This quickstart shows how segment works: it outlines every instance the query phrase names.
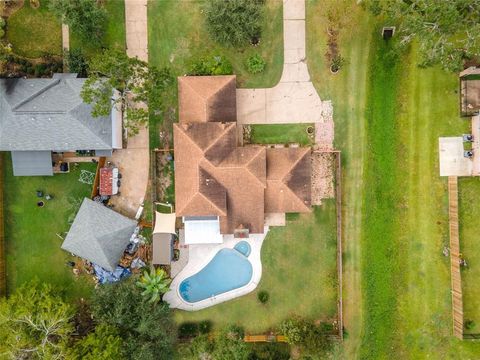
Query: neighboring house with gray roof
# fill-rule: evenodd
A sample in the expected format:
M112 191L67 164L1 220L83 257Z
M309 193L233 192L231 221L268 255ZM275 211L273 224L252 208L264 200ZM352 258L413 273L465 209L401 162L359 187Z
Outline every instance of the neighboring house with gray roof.
M106 207L87 198L85 198L65 239L61 248L67 251L98 265L109 271L114 271L120 260L134 232L137 225L136 221L130 219Z
M85 79L77 78L77 74L55 74L49 79L25 79L21 78L9 79L0 79L0 151L11 151L14 175L19 176L46 175L53 175L51 152L73 152L81 150L94 150L98 156L104 156L110 154L115 149L122 148L122 119L121 112L113 110L110 116L94 118L91 114L92 106L84 103L80 95Z

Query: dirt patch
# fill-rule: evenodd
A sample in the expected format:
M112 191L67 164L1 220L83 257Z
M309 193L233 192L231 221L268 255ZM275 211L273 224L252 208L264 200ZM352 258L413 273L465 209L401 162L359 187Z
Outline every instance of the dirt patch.
M24 0L11 0L9 1L2 1L0 5L0 16L3 17L8 17L23 7L24 3Z
M156 189L156 200L162 202L173 202L173 154L170 152L155 152L156 160L156 179L155 183Z
M321 205L323 199L335 198L335 188L334 184L335 174L335 153L329 152L318 152L316 151L312 153L312 171L311 180L312 194L311 192L312 200L312 205Z

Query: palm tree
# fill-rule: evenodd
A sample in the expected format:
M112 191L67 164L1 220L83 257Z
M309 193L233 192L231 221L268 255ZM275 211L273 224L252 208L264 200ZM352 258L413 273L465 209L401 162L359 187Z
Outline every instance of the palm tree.
M163 269L151 267L150 272L144 271L143 275L137 283L138 286L143 289L142 295L150 297L150 302L156 302L160 299L162 295L168 291L171 281L168 277L167 273Z

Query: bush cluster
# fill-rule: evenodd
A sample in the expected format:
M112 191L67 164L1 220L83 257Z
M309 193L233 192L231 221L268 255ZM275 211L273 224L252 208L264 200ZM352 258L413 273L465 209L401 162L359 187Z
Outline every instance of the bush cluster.
M2 17L0 17L0 38L3 38L5 35L6 20Z
M265 60L258 54L256 54L249 57L246 62L248 72L252 74L255 74L263 72L265 68L266 64Z
M233 69L232 65L228 59L224 56L215 55L211 56L202 57L192 60L189 68L188 75L195 76L222 75L229 75L233 74Z
M294 345L301 347L304 352L312 354L321 354L330 350L332 346L332 343L329 335L332 329L331 325L327 324L322 324L319 326L310 321L297 317L296 317L285 320L280 326L280 331L286 338L288 343Z

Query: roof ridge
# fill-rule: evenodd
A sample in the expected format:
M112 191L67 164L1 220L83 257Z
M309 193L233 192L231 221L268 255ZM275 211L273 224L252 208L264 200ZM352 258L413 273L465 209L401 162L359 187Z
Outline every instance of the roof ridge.
M200 195L202 197L212 205L213 205L213 207L217 209L221 214L220 216L227 216L227 213L226 213L215 204L209 199L203 193L199 191L197 191L196 195L194 197L197 195Z
M308 147L304 148L298 148L300 149L304 149L304 153L296 159L296 161L292 163L292 165L281 179L282 182L286 184L284 181L284 180L298 164L300 162L310 149L311 148ZM287 186L288 188L288 185Z
M103 144L107 146L108 148L112 148L112 144L106 144L104 140L96 134L87 126L75 116L71 113L75 110L84 105L84 103L82 102L73 108L67 113L73 118L85 129L90 133L92 134L94 138L98 140ZM111 122L111 117L109 117L109 118ZM97 149L100 150L102 149Z
M255 159L260 155L263 150L267 151L265 147L258 146L259 151L249 160L244 166L247 171L262 185L262 187L266 188L266 176L265 179L265 183L264 183L254 174L252 172L249 167L249 166L253 161ZM255 146L250 147L253 148L255 148ZM265 167L266 165L266 160L265 162Z
M211 147L215 145L220 139L224 137L228 130L234 126L231 125L237 125L234 123L217 123L220 124L225 126L225 127L220 135L203 151L205 155L208 151L209 151ZM209 162L211 161L209 160L208 160ZM235 149L237 148L236 146Z
M297 195L287 184L282 182L283 185L285 185L285 188L288 190L295 200L297 202L303 206L307 211L311 211L311 208L304 203Z
M17 104L12 107L12 111L16 111L20 106L22 106L40 95L41 94L54 86L58 85L60 83L61 79L59 78L57 79L51 79L52 81L48 84L38 90L24 99L22 100Z

